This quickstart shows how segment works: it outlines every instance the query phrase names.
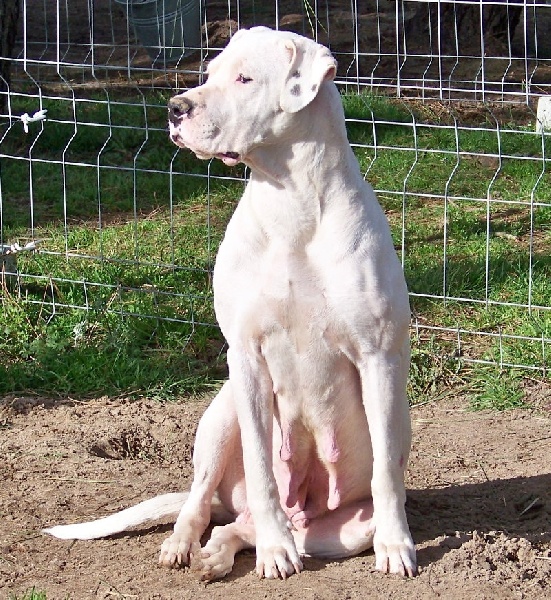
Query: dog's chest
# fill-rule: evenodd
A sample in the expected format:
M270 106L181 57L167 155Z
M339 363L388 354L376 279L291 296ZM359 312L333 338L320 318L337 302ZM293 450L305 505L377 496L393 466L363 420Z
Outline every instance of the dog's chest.
M304 345L312 336L316 337L334 324L338 319L327 293L325 279L326 275L308 255L304 249L290 251L285 248L275 248L266 253L266 268L259 282L259 299L265 302L275 322L296 337L297 350Z
M323 275L303 252L274 251L268 262L269 267L260 279L255 314L250 317L254 320L261 315L258 325L258 342L271 374L276 393L283 393L287 389L327 388L329 376L333 376L343 358L339 341L343 336L343 327L338 310L327 293Z
M243 218L238 208L218 253L214 281L215 305L219 324L230 346L246 353L260 352L268 367L276 393L285 395L288 390L299 390L306 396L320 397L331 386L336 375L346 369L344 363L349 362L342 351L350 336L342 312L343 299L342 289L335 291L332 263L320 248L327 247L313 236L308 243L291 243L282 236L263 236L256 227L248 229L249 221Z

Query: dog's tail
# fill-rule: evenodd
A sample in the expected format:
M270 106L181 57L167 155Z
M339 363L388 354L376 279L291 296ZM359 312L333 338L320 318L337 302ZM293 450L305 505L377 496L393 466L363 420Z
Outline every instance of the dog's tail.
M165 517L178 515L189 494L185 493L168 493L144 501L138 504L106 517L84 523L56 526L41 531L61 539L76 539L85 540L101 538L125 531L134 526Z

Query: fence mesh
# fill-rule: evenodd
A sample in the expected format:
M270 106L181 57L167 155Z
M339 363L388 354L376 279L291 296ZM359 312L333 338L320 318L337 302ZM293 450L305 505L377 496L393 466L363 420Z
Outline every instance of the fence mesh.
M537 101L551 93L551 6L546 2L369 0L303 1L98 0L22 0L14 48L0 56L0 233L3 297L35 307L38 315L49 322L68 312L106 314L152 322L151 336L160 325L178 332L185 344L203 347L216 329L209 281L217 246L248 174L242 167L230 170L215 162L202 162L169 144L166 129L166 101L174 91L201 83L206 62L220 50L238 27L263 25L296 31L329 46L339 61L337 82L343 93L350 138L366 177L374 186L390 220L411 292L414 334L420 339L443 342L447 352L467 360L546 371L551 351L551 297L548 290L551 201L549 167L550 139L536 113ZM85 317L77 318L69 334L75 341L92 327Z

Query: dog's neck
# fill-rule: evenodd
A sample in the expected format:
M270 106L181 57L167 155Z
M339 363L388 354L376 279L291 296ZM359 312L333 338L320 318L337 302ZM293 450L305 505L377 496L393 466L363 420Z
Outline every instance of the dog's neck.
M284 138L271 145L264 144L253 150L244 162L251 168L250 186L251 210L255 215L259 228L269 233L269 237L285 239L289 245L306 245L312 238L326 213L335 209L345 211L365 195L358 193L366 184L360 172L358 163L348 142L339 92L333 82L325 82L310 106L298 113L291 141ZM302 134L298 137L297 130Z
M304 182L315 183L317 188L329 190L336 185L340 185L339 179L346 179L349 183L351 177L361 176L357 162L348 142L343 115L342 102L338 90L333 82L325 82L314 100L304 109L298 113L292 127L293 133L288 139L285 135L273 144L263 144L251 151L244 161L251 169L251 179L269 182L275 186L283 188L297 198L304 194L311 198L311 188ZM301 135L297 137L297 130Z

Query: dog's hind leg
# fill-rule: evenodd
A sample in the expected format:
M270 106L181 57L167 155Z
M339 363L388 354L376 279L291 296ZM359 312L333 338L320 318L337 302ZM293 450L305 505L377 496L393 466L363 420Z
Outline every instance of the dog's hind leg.
M191 563L191 570L197 573L202 580L208 581L223 577L229 573L233 567L235 556L239 551L248 548L255 548L256 535L253 524L234 522L223 526L214 527L211 537L205 546L199 553L195 554Z
M373 518L373 504L371 498L340 507L310 520L307 527L298 527L292 532L298 550L301 555L331 560L345 557L354 556L372 547L375 530Z
M301 555L331 560L356 555L372 547L374 532L372 499L370 499L352 504L327 513L310 521L307 527L297 527L292 534L298 550ZM227 525L214 528L210 539L202 550L194 555L190 568L204 580L211 580L223 577L232 570L236 553L243 549L254 548L256 543L255 527L250 523L233 522ZM285 577L287 574L285 569L281 567L273 570L271 578Z
M173 534L162 543L159 559L159 564L170 567L189 564L192 556L200 550L200 539L210 522L213 515L218 521L226 522L236 517L229 508L213 503L215 492L223 480L227 467L235 461L235 454L240 448L239 428L232 398L231 386L226 382L218 394L207 409L200 421L197 431L194 450L194 478L188 497L179 514L175 524ZM215 515L210 511L216 508Z

